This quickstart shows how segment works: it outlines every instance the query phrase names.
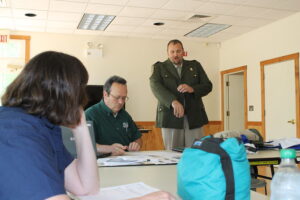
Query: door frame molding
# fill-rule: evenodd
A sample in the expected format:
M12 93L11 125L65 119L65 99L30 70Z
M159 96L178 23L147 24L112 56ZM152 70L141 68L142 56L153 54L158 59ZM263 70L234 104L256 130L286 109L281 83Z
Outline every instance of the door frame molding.
M295 78L295 90L296 114L296 134L297 138L300 138L300 116L299 118L300 111L300 107L299 100L300 102L299 87L299 53L295 53L293 54L287 55L267 60L261 61L260 64L261 84L261 106L262 126L262 135L265 140L266 133L265 127L266 129L265 122L265 81L264 83L265 77L265 73L264 75L266 65L274 64L280 62L290 60L294 60Z
M220 72L221 78L221 121L222 119L221 125L221 129L224 130L224 110L224 94L225 96L224 89L224 79L225 75L232 74L236 73L241 72L243 73L244 85L244 124L245 130L247 127L248 116L248 112L247 91L247 65L242 66L226 70Z

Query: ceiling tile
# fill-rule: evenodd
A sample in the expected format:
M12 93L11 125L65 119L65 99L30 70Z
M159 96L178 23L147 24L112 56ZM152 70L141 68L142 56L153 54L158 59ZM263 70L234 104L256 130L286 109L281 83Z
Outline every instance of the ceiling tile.
M16 26L21 26L36 27L45 27L46 23L46 20L42 20L28 19L15 19L15 22Z
M102 35L103 33L103 31L93 30L87 30L77 29L72 33L76 34L87 35Z
M0 8L0 17L12 17L12 12L10 8Z
M70 34L74 32L74 29L70 29L60 28L55 28L47 27L46 30L47 32L54 33L61 33Z
M142 38L148 38L148 39L153 37L153 34L151 33L128 33L128 35L126 36L130 37L134 37L137 38L135 37Z
M47 11L30 10L26 9L27 10L23 9L12 9L13 14L14 18L18 18L33 19L47 19ZM34 17L28 17L24 15L27 13L33 13L37 15Z
M15 29L15 30L20 31L24 31L39 32L45 32L45 27L41 27L29 26L24 26L18 25Z
M181 27L185 29L190 29L190 31L191 31L205 24L207 22L202 22L200 23L183 23Z
M145 18L129 17L125 17L120 16L116 17L113 21L112 24L119 25L140 25L144 23L146 19Z
M11 6L14 8L26 9L41 10L48 10L49 4L49 0L10 0L11 2Z
M2 17L0 17L0 25L1 29L14 29L14 20L10 18Z
M299 11L300 7L300 1L298 0L263 0L250 0L246 2L245 1L245 5L255 6L258 7L267 8L280 9L284 10Z
M172 35L181 35L183 36L192 30L181 29L171 28L168 29L164 29L162 32L162 34L166 34L167 36L167 34Z
M86 9L85 12L85 13L96 14L112 15L116 15L124 8L121 6L111 5L95 4L89 4Z
M191 0L180 1L176 0L170 0L167 4L162 7L165 9L175 10L182 11L193 11L199 8L205 4L204 2Z
M211 41L218 42L230 39L234 37L238 36L238 34L232 33L224 33L220 32L207 38L208 41Z
M65 1L78 2L85 3L89 2L89 0L57 0L60 1Z
M226 13L229 15L234 16L251 17L256 17L263 14L264 13L268 11L269 10L265 8L261 8L249 6L241 6L237 7Z
M248 32L254 29L252 27L240 26L234 25L230 27L222 31L222 32L227 33L232 33L239 34Z
M249 1L252 1L250 0L211 0L211 2L225 3L234 4L244 4Z
M115 37L128 37L126 36L130 33L126 32L112 32L106 31L108 32L103 32L103 35Z
M281 5L280 4L280 9L287 9L293 11L300 11L300 1L298 0L283 0L285 1L280 1Z
M157 22L161 22L166 23L160 28L175 28L188 29L192 30L204 24L202 23L196 22L189 22L181 20L175 20L157 19L148 19L141 25L146 26L154 26L153 23Z
M157 22L162 22L165 24L160 27L164 28L175 28L180 26L181 24L182 26L182 21L177 20L173 20L159 19L153 19L152 18L145 20L145 22L141 25L146 26L154 26L153 24Z
M164 6L169 0L129 0L127 4L127 6L139 7L156 8L160 8Z
M255 27L259 27L267 24L272 22L272 20L258 19L254 18L250 18L246 20L245 19L244 25L246 26Z
M93 3L97 3L111 5L127 5L125 4L129 1L127 0L91 0L88 2Z
M155 27L144 26L140 26L133 31L133 32L144 33L157 33L163 30L163 28Z
M259 15L255 15L255 17L266 19L272 19L276 20L282 18L283 18L292 14L294 13L292 11L282 10L268 9L266 12L262 13Z
M206 3L195 11L199 12L197 13L200 14L208 14L206 13L213 14L221 14L225 15L232 10L238 7L238 5L229 4L225 4L209 2L207 3Z
M111 24L106 30L111 32L115 31L120 32L129 32L133 31L136 27L137 26L131 26L119 25L115 25Z
M128 7L125 7L119 14L120 16L135 17L142 17L147 18L152 15L155 11L155 9L147 8Z
M300 11L300 0L8 0L7 8L0 8L0 28L15 30L42 31L60 33L64 33L88 35L99 35L125 37L169 38L171 36L175 38L184 38L197 41L216 42L240 35L293 14ZM77 27L84 13L88 13L116 15L115 19L105 31L77 30ZM229 24L233 26L209 38L187 38L183 36L183 32L189 32L208 22L213 23ZM29 11L39 14L34 18L27 18L23 17L24 13ZM190 18L195 15L208 15L208 18ZM153 22L164 22L164 26L153 26Z
M76 21L78 24L82 17L82 14L80 13L71 13L61 12L49 11L48 14L48 20L55 20L59 21L57 20L66 21Z
M52 28L60 28L75 29L77 28L78 24L77 22L73 22L61 21L48 21L47 23L47 27Z
M198 14L198 12L189 12L191 13L187 16L185 21L191 23L201 23L210 21L215 18L216 18L217 15L205 14L204 13ZM199 14L199 16L203 15L203 17L197 17Z
M158 10L150 17L153 18L167 19L172 20L183 20L187 18L188 15L189 17L189 12L178 11L166 10Z
M218 16L209 22L214 23L224 24L235 25L245 25L245 20L249 19L245 17L229 16L221 15L219 16Z
M85 9L87 5L87 3L70 2L68 1L53 1L51 0L49 10L51 11L55 11L72 12L84 12Z

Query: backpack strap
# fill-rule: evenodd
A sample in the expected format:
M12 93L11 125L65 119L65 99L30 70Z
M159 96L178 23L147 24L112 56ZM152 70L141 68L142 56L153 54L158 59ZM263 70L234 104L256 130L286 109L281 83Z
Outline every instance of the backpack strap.
M234 200L235 198L234 176L231 159L227 152L222 148L221 149L220 145L224 140L221 138L215 138L211 137L203 140L204 141L198 141L202 144L198 145L193 145L192 148L200 149L209 153L211 153L219 155L226 182L226 193L225 200Z

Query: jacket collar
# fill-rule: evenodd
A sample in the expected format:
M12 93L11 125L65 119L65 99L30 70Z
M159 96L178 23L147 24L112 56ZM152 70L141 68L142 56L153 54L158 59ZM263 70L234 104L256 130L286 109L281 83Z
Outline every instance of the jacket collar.
M176 69L174 65L170 60L171 59L168 59L165 61L167 65L166 66L169 72L176 77L180 79L180 78ZM182 78L182 76L186 70L186 61L183 59L182 67L181 76Z

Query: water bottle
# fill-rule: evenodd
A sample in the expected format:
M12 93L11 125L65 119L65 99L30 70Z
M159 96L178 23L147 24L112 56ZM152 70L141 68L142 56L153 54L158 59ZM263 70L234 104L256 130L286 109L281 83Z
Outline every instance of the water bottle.
M293 149L284 149L280 151L281 162L279 166L279 168L275 174L271 182L271 200L300 200L300 188L299 190L300 182L300 171L297 166L295 162L296 155L296 151Z

